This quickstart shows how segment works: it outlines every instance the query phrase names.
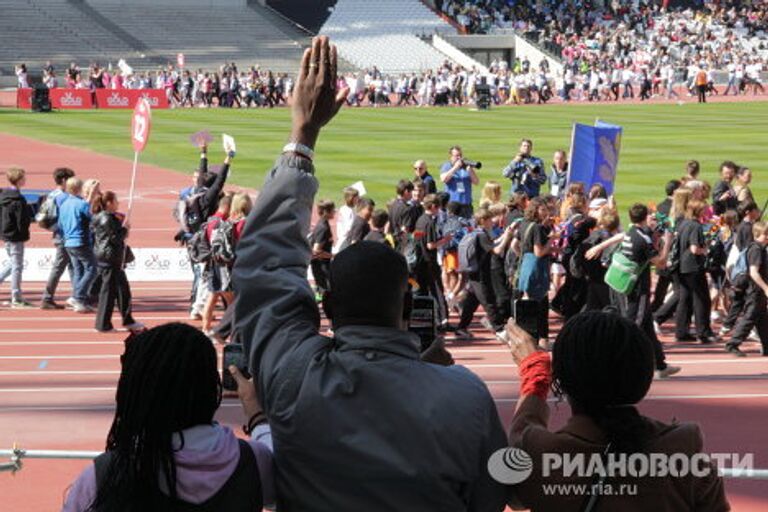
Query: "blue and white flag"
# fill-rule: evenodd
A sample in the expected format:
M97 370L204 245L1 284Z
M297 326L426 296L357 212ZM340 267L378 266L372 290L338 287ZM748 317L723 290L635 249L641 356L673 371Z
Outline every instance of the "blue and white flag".
M598 121L594 127L580 124L574 124L573 131L568 183L582 182L587 190L596 183L603 184L609 196L613 194L617 170L622 134L622 127Z

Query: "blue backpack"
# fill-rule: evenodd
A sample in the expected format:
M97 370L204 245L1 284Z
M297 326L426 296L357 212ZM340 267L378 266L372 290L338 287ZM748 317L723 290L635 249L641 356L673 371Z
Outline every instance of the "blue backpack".
M729 277L731 283L734 283L743 276L748 275L749 270L749 266L747 258L748 247L741 251L739 254L735 264L731 267Z

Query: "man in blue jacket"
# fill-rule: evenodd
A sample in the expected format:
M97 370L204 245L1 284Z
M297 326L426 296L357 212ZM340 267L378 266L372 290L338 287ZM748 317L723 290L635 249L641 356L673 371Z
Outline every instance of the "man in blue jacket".
M90 232L90 223L92 215L89 203L80 197L83 184L80 179L74 177L67 180L66 185L66 191L67 195L59 205L59 229L67 252L73 267L73 300L68 302L76 312L82 313L92 312L88 290L96 275L96 266Z
M460 146L452 146L449 151L450 159L442 165L440 177L445 186L445 190L450 196L450 201L456 202L462 205L459 215L463 218L471 218L473 214L473 207L472 186L479 184L479 179L477 175L475 167L467 164L464 160L462 150Z
M331 266L331 290L326 302L332 312L334 339L319 335L320 313L306 277L311 254L307 240L313 204L318 185L312 158L320 129L333 118L347 98L348 90L336 88L336 50L321 36L304 55L293 99L293 130L290 142L267 177L239 243L233 278L236 294L235 319L250 358L251 373L256 376L261 403L272 428L277 470L278 510L361 511L423 510L500 512L504 507L506 489L490 477L487 467L490 455L507 444L494 402L483 381L462 366L443 367L420 360L418 337L407 331L408 270L404 257L383 244L362 241L337 254Z
M503 176L512 181L511 193L520 192L524 192L531 199L540 195L540 188L547 180L546 173L542 159L532 155L533 144L531 140L527 139L523 139L520 144L519 152L502 172Z

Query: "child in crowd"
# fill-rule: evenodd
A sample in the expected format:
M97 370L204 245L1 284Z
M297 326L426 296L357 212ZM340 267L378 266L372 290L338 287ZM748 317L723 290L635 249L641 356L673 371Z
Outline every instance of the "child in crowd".
M726 350L739 357L747 356L739 348L752 329L756 328L762 347L762 356L768 356L768 299L768 255L765 250L768 245L768 222L760 221L754 223L753 228L754 241L748 246L746 256L748 267L749 283L747 287L746 300L742 316L736 325L732 334L731 341L726 344Z
M319 298L322 298L326 292L330 289L329 277L330 267L330 262L333 256L332 252L333 244L333 234L331 230L330 223L335 217L336 211L334 202L325 200L321 200L317 206L317 211L319 219L311 235L311 245L312 255L310 264Z
M10 306L15 309L32 307L30 303L24 300L21 287L24 262L24 254L25 244L30 238L30 232L31 216L29 207L20 189L26 184L26 174L24 169L12 167L5 173L11 187L0 192L0 236L5 243L8 258L0 269L0 284L11 276L11 295Z
M122 215L118 213L119 202L115 193L107 190L100 198L100 212L92 218L91 228L94 238L94 249L100 280L100 290L98 298L98 308L96 318L96 330L100 332L109 332L113 330L111 319L116 301L122 318L122 325L130 331L142 331L145 325L135 321L132 315L130 286L125 271L125 265L132 259L132 254L125 242L130 228L124 224Z
M344 188L344 205L339 208L336 226L337 243L333 248L333 254L337 253L349 245L347 238L355 218L355 208L360 198L358 189L351 187Z
M374 210L370 220L370 231L364 238L365 241L370 241L389 244L391 248L395 245L386 237L388 236L385 231L389 220L389 215L387 211L383 209Z

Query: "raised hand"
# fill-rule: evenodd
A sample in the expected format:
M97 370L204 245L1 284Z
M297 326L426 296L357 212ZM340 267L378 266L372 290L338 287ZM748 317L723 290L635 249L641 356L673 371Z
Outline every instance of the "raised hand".
M335 46L329 44L327 36L320 36L313 39L311 48L305 50L294 92L292 112L293 116L292 141L314 148L320 129L330 121L338 112L345 101L348 94L348 87L337 91L337 51Z

